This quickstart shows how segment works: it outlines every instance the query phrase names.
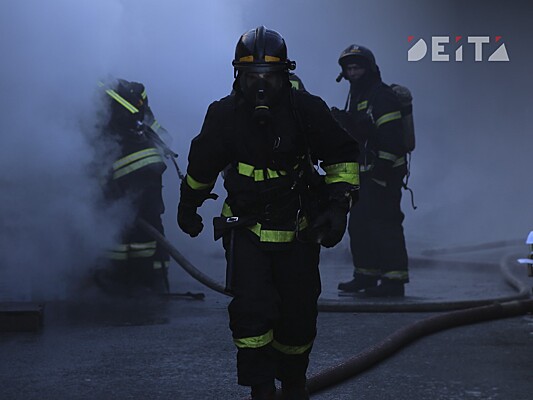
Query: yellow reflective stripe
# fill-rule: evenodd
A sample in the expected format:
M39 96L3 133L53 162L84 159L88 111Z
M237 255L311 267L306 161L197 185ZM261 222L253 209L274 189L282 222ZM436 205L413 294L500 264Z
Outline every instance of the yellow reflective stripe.
M274 56L265 55L265 62L278 62L282 60L278 57ZM253 62L254 60L254 59L253 55L250 55L242 57L239 60L239 62Z
M360 111L366 109L368 105L368 100L364 100L366 101L363 101L357 104L357 110Z
M358 267L357 270L357 274L373 276L381 276L381 270L379 269L374 269L362 268Z
M258 348L263 347L267 345L273 341L273 330L271 329L265 334L253 337L241 338L237 339L233 338L235 345L239 348Z
M148 165L158 163L164 163L164 158L160 155L156 155L158 156L153 156L147 157L135 162L128 165L117 170L113 174L113 179L116 179L140 169Z
M140 250L132 251L129 253L129 257L132 258L146 258L151 257L155 254L156 250L154 249L149 249L147 250Z
M281 352L288 355L299 355L304 353L312 347L313 343L313 341L307 344L300 346L294 346L284 345L274 340L272 343L272 347Z
M298 90L300 89L300 85L298 81L294 80L290 80L291 85L294 89Z
M322 167L327 174L346 173L357 173L358 169L358 163L354 162L348 162L344 163L341 163L333 164Z
M400 157L396 155L395 154L383 151L378 151L378 158L384 159L387 160L394 162Z
M260 242L279 243L285 243L292 242L295 238L296 235L294 231L270 230L266 230L262 229L262 225L258 223L252 226L246 228L259 237ZM228 204L224 202L221 214L225 217L229 217L233 216L233 212ZM299 230L302 230L308 226L308 220L304 217L299 220Z
M400 111L397 111L385 114L379 118L376 122L376 127L380 127L382 125L386 123L394 120L401 119L401 115Z
M150 241L152 242L136 243L131 243L128 245L127 245L130 250L138 250L151 249L155 249L156 247L156 241Z
M192 189L197 190L204 190L210 188L214 186L216 180L209 183L203 183L198 181L193 178L188 174L186 176L186 181L187 183Z
M114 248L108 251L108 258L116 260L126 260L130 258L150 257L154 255L156 250L157 245L155 241L139 243L118 244L114 246Z
M146 90L143 90L143 93L142 91L141 96L143 100L146 99L147 95Z
M232 210L231 209L229 205L225 202L223 204L222 213L221 211L222 216L226 217L230 217L233 216Z
M117 93L113 90L107 88L106 93L127 109L133 114L139 112L139 110L134 106Z
M323 167L324 171L326 172L325 183L330 184L340 182L345 182L354 185L359 185L359 164L355 162L350 162L346 163L342 163L334 164Z
M237 167L238 173L245 176L252 177L254 174L255 167L251 165L244 163L239 162Z
M399 158L394 163L392 167L394 168L405 164L406 162L405 156L404 158L403 156Z
M129 258L145 258L153 256L155 254L157 245L155 241L139 243L129 243Z
M389 279L404 280L408 279L408 272L406 271L389 271L385 273L384 272L383 277Z
M153 264L153 269L164 269L162 268L168 269L170 264L170 262L168 261L163 262L159 261L154 261Z
M154 121L151 126L150 126L152 130L154 130L157 134L157 132L161 126L158 122L159 121L155 120Z
M113 169L116 170L130 163L146 157L156 155L160 155L159 151L155 148L148 148L137 152L129 154L129 155L120 159L113 163Z
M251 165L245 163L239 162L237 166L237 170L239 174L245 176L254 178L254 181L263 181L266 179L280 178L278 177L287 175L286 171L280 170L278 171L266 168L267 175L265 179L265 170L257 168Z
M116 260L127 260L128 258L128 257L127 253L120 252L114 251L109 251L107 252L107 256L109 259Z
M295 237L295 231L266 230L262 230L260 224L258 224L260 229L259 238L261 242L278 243L285 243L292 242Z

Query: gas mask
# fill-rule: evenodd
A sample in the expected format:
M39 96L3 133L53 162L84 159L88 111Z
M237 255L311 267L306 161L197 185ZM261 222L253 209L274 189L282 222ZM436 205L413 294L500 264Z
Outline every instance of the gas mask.
M238 78L241 91L244 97L248 103L254 106L254 110L253 119L258 123L262 125L267 123L270 119L271 115L271 107L279 102L285 87L287 87L287 72L278 71L276 72L244 72L239 74Z

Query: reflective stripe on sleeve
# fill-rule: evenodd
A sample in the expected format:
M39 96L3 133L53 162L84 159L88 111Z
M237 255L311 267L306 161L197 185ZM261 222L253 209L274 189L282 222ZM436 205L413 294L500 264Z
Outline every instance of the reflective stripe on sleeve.
M394 162L400 157L392 153L387 152L383 151L378 151L378 158L384 159L387 160Z
M388 113L383 115L379 118L377 120L375 123L376 127L378 128L382 125L388 122L390 122L394 120L401 119L401 115L400 111L396 111L394 112Z
M326 173L325 182L326 184L330 184L338 182L345 182L354 185L359 185L359 164L355 162L349 162L345 163L341 163L324 166L323 168Z
M192 189L197 190L204 190L210 188L214 186L216 180L209 183L203 183L198 181L193 178L188 174L186 176L186 181L187 183Z
M366 100L364 101L363 101L357 104L357 110L360 111L366 109L368 105L368 101Z

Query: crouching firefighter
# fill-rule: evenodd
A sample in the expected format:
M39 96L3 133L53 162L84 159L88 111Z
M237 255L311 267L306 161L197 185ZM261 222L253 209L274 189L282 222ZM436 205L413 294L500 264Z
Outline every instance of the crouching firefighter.
M152 237L136 224L137 219L143 219L164 235L161 216L165 210L162 195L162 175L166 168L164 157L168 152L156 133L143 122L147 108L147 98L144 85L120 79L110 84L99 83L109 103L110 115L109 121L102 129L104 143L108 144L107 150L112 153L114 161L111 167L107 165L103 166L108 172L104 186L107 203L126 204L131 212L121 229L119 243L108 251L109 264L95 273L96 282L105 291L115 294L135 295L168 292L167 272L169 264L169 255Z
M207 198L213 197L212 190L219 172L225 169L224 184L227 194L221 217L215 219L215 235L222 236L228 265L227 288L233 296L229 309L230 326L237 351L238 384L251 387L252 399L274 399L275 379L281 380L283 399L308 399L306 376L310 353L316 333L317 302L321 289L318 265L320 246L333 247L341 240L346 229L347 213L357 196L358 180L358 145L334 119L324 101L318 97L291 88L289 73L296 65L288 59L285 41L279 33L261 26L243 34L237 44L233 64L235 71L234 92L209 106L200 134L192 140L186 177L181 186L181 196L178 208L178 225L193 238L203 230L202 218L196 211ZM326 175L318 176L312 161L319 162Z

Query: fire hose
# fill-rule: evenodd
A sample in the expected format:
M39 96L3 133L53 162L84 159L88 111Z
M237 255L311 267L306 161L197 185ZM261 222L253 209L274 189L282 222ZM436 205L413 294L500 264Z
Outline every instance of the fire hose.
M516 289L518 293L513 296L509 296L478 300L440 302L436 303L402 304L397 303L363 304L348 304L332 301L318 301L319 311L340 312L419 312L454 310L418 321L398 330L383 340L358 354L333 367L324 370L308 378L307 386L310 393L315 393L353 377L378 363L419 338L433 333L454 327L486 321L517 316L533 312L533 301L530 297L530 290L519 280L515 278L509 270L508 266L511 256L505 256L500 263L500 269L507 284ZM149 234L193 277L210 288L220 293L227 295L222 285L212 280L193 265L160 233L145 221L141 220L138 224ZM281 394L278 389L277 396Z
M334 312L426 312L443 311L463 309L522 299L530 298L529 288L513 276L509 270L506 261L502 260L500 263L500 269L507 284L514 288L518 292L514 295L474 300L451 301L441 302L398 303L393 301L374 303L351 303L327 300L319 300L318 305L319 311ZM214 281L208 276L199 270L185 257L158 231L152 226L142 219L138 221L139 226L157 241L184 270L195 279L216 292L229 296L232 296L226 292L224 285ZM416 259L415 262L422 262L426 264L434 263L433 259ZM467 263L465 264L476 266L486 266L486 264L476 263ZM449 261L449 263L458 263Z

